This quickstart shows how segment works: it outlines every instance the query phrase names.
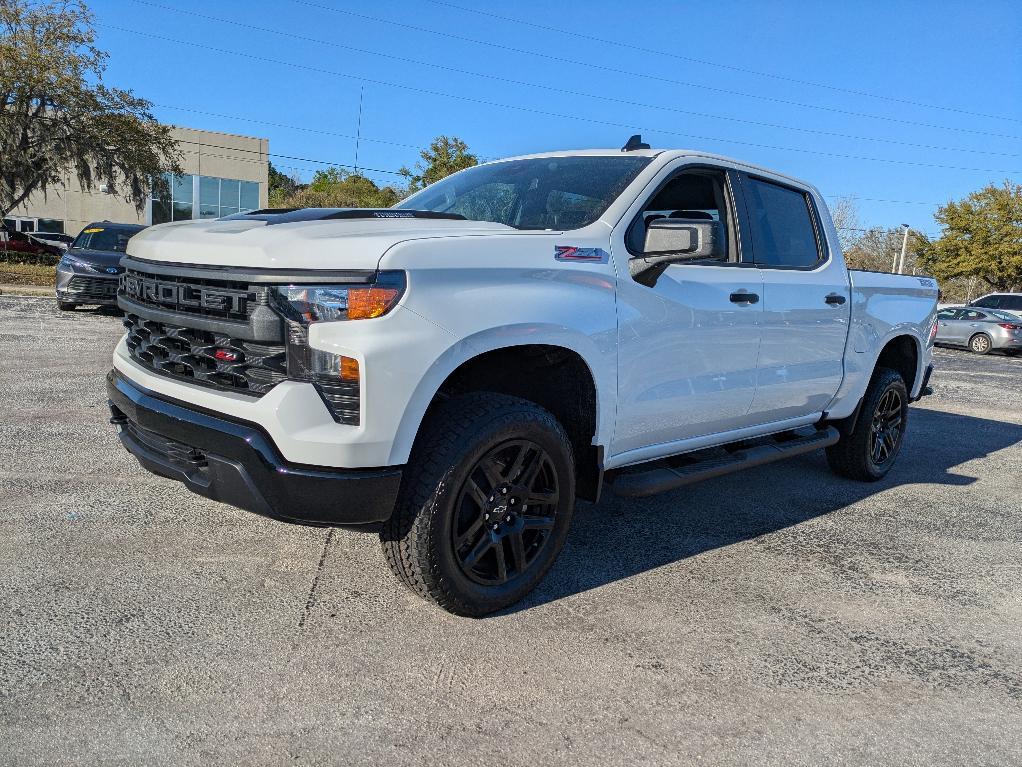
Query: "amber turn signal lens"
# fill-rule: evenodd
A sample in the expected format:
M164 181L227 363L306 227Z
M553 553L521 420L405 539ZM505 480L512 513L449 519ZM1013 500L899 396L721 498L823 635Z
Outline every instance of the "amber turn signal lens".
M355 359L341 356L339 368L339 378L343 380L358 382L360 378L359 362Z
M400 295L400 291L396 288L386 287L371 287L367 288L353 288L349 290L347 312L348 320L374 318L384 315L393 307Z

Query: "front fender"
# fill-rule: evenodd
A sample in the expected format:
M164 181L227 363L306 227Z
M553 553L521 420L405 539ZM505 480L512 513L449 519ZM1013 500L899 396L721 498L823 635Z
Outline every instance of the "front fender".
M443 351L421 377L408 402L396 433L389 463L393 465L406 463L425 414L437 393L452 374L465 363L485 353L514 347L539 344L560 347L578 354L587 366L593 378L596 390L597 410L595 444L604 445L611 434L613 414L602 406L615 384L616 378L611 358L600 350L597 344L591 337L563 326L541 323L522 323L492 327L480 330L452 344Z

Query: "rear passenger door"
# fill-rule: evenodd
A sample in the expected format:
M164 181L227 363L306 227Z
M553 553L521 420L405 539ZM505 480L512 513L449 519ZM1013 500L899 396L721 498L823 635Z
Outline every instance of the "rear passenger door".
M841 259L832 259L813 195L806 189L743 172L739 175L749 222L749 237L754 261L761 273L764 309L756 392L750 413L761 423L821 413L838 390L843 376L843 360L849 325L851 305L847 271Z

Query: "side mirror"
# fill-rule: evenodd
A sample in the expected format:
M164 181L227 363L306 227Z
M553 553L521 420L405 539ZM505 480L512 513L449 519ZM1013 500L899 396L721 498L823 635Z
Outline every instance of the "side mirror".
M629 262L630 273L636 281L649 286L653 286L668 265L690 261L722 259L724 255L722 227L719 221L697 219L661 218L650 222L646 232L643 255L633 258Z

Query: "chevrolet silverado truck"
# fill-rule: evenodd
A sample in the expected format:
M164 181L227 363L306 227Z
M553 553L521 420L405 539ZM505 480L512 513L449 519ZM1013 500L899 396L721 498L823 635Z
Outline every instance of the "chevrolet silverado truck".
M836 474L862 481L877 481L890 471L906 435L909 403L928 391L937 291L933 278L848 271L824 199L814 186L780 173L700 151L654 151L635 137L622 149L555 152L486 163L433 183L390 209L261 210L210 221L176 222L148 228L130 239L117 294L127 331L117 346L106 388L121 442L145 468L207 497L282 520L365 529L379 534L388 566L416 593L459 615L479 616L511 605L533 589L553 563L567 536L576 498L597 502L603 490L635 498L822 448Z

